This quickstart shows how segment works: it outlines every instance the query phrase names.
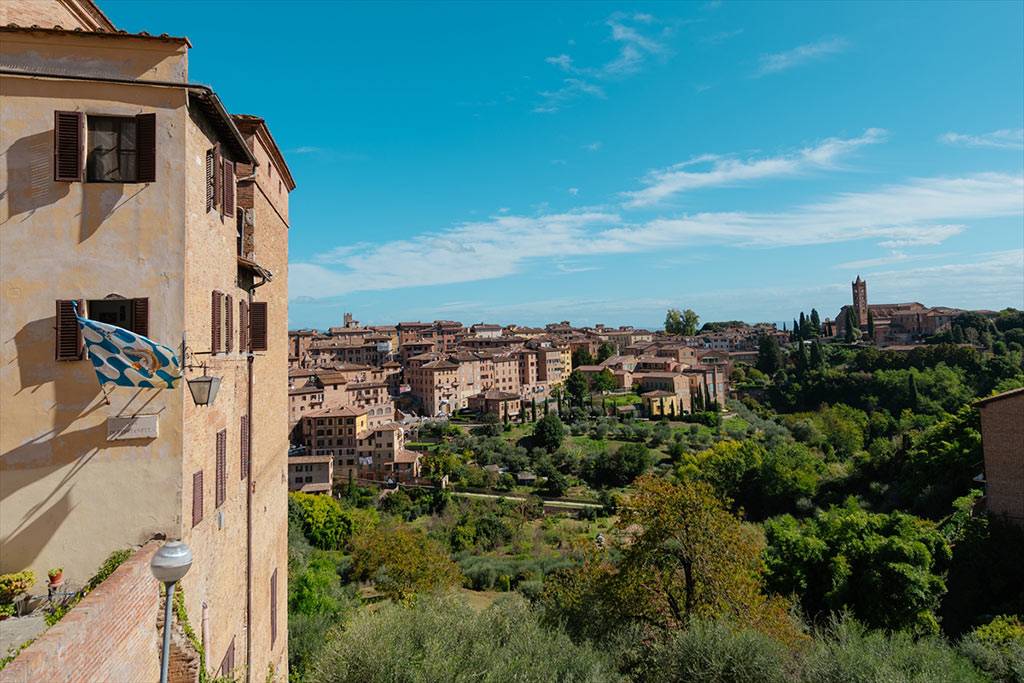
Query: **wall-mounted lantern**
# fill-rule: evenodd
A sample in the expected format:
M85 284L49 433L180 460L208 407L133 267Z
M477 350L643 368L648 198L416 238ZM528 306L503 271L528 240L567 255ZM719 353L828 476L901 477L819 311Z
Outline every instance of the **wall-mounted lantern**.
M203 374L203 376L191 379L187 379L187 383L196 406L208 406L213 404L221 383L221 378Z

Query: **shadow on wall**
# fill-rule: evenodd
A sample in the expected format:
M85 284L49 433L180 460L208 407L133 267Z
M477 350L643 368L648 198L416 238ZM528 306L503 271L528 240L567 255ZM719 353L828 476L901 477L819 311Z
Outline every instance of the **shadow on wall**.
M7 199L9 216L0 224L4 224L23 214L21 221L28 220L37 209L54 203L66 196L69 191L69 183L53 181L53 130L24 137L14 142L5 152L5 159L9 186L0 190Z

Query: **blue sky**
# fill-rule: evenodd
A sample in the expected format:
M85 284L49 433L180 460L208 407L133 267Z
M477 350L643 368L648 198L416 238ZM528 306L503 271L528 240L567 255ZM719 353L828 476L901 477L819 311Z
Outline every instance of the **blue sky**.
M101 5L121 28L190 36L190 80L213 85L231 111L265 116L300 185L291 197L290 325L328 327L348 311L367 324L437 318L530 324L566 319L583 323L659 325L668 306L692 307L705 319L786 320L813 306L829 317L850 298L849 282L859 273L868 280L871 302L908 301L976 308L1024 307L1024 3L468 3L144 3L109 1Z

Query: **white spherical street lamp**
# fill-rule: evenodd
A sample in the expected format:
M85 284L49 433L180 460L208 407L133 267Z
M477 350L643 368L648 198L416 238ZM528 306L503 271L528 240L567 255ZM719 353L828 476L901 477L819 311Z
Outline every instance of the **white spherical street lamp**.
M151 572L156 579L165 585L166 591L162 658L160 683L168 683L170 637L172 617L172 604L174 591L176 583L182 579L190 569L193 559L192 553L188 545L180 541L171 541L166 543L156 552L151 561Z

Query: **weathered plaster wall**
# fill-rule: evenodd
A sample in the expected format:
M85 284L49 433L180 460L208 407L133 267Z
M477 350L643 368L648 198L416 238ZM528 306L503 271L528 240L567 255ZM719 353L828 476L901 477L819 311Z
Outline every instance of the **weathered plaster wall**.
M0 572L32 568L44 581L47 568L61 565L72 583L85 582L112 550L147 541L155 533L175 534L180 516L182 391L111 388L108 407L89 361L61 362L54 361L55 300L60 299L101 299L110 294L150 298L150 337L176 347L182 335L184 238L184 92L170 89L2 78L0 105L0 186L7 190L0 202L0 540ZM54 109L125 115L157 113L157 182L150 184L54 183L52 155ZM138 412L159 415L159 438L146 440L107 441L107 417Z
M281 679L287 679L287 523L287 479L288 426L286 417L288 412L287 377L288 340L287 327L288 256L287 187L282 181L279 193L279 170L267 171L271 163L266 150L258 141L251 143L261 164L252 198L256 216L255 236L257 261L274 274L273 281L257 289L257 299L268 302L268 350L257 355L254 367L255 377L253 469L255 473L254 516L256 523L254 531L254 601L253 666L254 676L265 675L271 664ZM277 638L272 647L270 627L270 581L275 568L277 572Z
M6 68L53 73L180 82L187 82L187 45L183 42L150 38L138 38L127 36L100 36L70 32L59 34L40 32L3 32L0 42L0 61Z

